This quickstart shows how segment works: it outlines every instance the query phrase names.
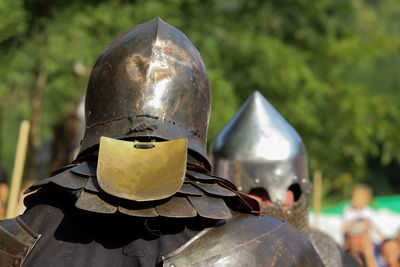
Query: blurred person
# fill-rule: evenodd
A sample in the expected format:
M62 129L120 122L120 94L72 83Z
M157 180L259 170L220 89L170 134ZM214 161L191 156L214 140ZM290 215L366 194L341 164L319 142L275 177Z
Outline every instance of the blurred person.
M1 165L0 168L0 220L4 218L5 215L6 203L8 195L8 189L7 176L5 171L3 167Z
M372 189L370 186L363 184L358 184L353 190L351 198L351 205L345 207L343 215L343 219L344 225L343 230L345 234L348 231L353 223L360 224L360 221L363 221L362 224L366 224L365 227L370 228L372 227L372 223L374 215L374 212L372 208L368 206L371 200L372 194Z
M374 243L370 240L368 223L361 220L353 223L349 226L345 236L345 242L344 240L343 250L350 254L358 260L362 266L372 267L379 266L376 257Z
M345 238L343 249L351 254L355 257L365 266L378 266L376 259L375 245L380 241L378 241L374 244L371 238L371 232L374 231L379 233L374 222L374 212L372 208L368 206L371 200L372 194L372 189L370 186L363 184L358 184L353 190L351 200L351 205L345 207L342 220L343 220L343 231Z
M358 264L350 257L344 257L340 248L330 236L309 226L308 213L311 184L308 176L307 155L301 138L295 130L268 101L262 94L256 91L248 99L234 116L216 137L211 149L211 159L214 169L214 174L229 179L238 185L238 189L256 199L260 203L262 211L268 215L290 223L303 233L311 242L326 266L336 267L341 266L353 266Z
M399 230L396 238L384 240L380 247L380 254L382 259L383 265L381 266L388 267L399 267L400 265L400 230Z
M54 170L69 163L70 162L75 159L79 152L80 146L80 140L83 138L85 127L84 114L84 99L81 99L78 103L71 106L66 114L64 121L59 123L53 127L53 133L54 137L51 149L51 153L52 161L51 159L50 169Z
M258 202L237 191L235 186L230 181L210 175L211 168L206 151L206 137L211 104L211 90L206 70L198 51L183 33L158 18L133 28L120 35L105 48L95 63L88 83L85 103L86 129L79 154L74 162L54 172L51 177L40 181L28 189L24 202L27 208L23 215L0 222L0 234L9 238L0 238L0 266L189 266L193 265L206 266L307 266L318 267L324 265L308 240L292 226L270 217L251 214L259 212Z

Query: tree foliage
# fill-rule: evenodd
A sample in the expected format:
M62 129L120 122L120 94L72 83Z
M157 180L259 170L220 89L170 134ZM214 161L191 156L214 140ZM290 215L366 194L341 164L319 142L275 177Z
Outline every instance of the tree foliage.
M46 73L47 79L44 88L41 126L43 139L52 139L52 126L63 120L66 113L84 92L91 67L103 48L121 32L158 16L186 33L201 53L210 77L213 93L213 102L209 138L209 143L254 90L260 91L297 130L304 140L308 153L311 170L320 169L325 175L325 195L336 196L343 192L347 195L350 184L370 179L375 169L398 168L400 160L400 146L398 130L400 115L397 70L398 65L400 4L395 0L375 1L313 0L236 0L228 1L218 0L118 1L87 1L3 0L0 5L0 90L2 118L1 160L10 172L19 120L31 117L31 99L38 73ZM395 193L391 185L399 185L395 177L380 175L388 186L379 193Z

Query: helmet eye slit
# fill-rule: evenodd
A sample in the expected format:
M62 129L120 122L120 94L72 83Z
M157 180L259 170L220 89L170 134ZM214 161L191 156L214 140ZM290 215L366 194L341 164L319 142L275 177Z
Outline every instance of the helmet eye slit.
M298 201L302 194L302 191L300 185L297 183L290 185L288 189L289 192L290 190L293 194L295 203L297 201Z
M254 188L250 190L249 195L258 197L263 203L268 201L268 202L270 201L270 197L267 190L265 188L257 187L259 188Z

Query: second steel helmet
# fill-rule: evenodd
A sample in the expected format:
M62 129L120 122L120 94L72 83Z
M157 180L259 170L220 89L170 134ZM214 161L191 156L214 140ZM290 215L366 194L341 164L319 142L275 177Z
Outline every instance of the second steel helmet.
M310 240L326 266L341 266L341 253L333 239L326 234L310 228L308 220L309 197L311 185L308 176L306 152L300 137L294 129L259 92L255 92L246 102L234 117L217 136L212 148L212 162L214 169L214 173L223 177L231 178L237 184L239 189L246 193L250 193L262 199L261 209L268 215L283 221L287 221L298 229ZM287 200L292 193L293 200Z
M300 137L294 129L260 93L255 91L231 120L216 137L211 149L212 163L216 175L232 179L241 191L248 193L255 188L262 188L267 189L271 202L279 204L284 202L287 189L291 187L299 193L308 191L309 184L306 152Z

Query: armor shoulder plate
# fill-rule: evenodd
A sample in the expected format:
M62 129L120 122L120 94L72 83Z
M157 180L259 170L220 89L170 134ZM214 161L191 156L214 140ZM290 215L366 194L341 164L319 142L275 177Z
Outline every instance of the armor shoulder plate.
M290 224L281 222L269 216L259 216L244 214L238 214L225 224L219 227L204 230L184 245L176 250L163 257L164 266L172 267L189 266L296 266L324 266L320 258L317 254L308 240Z
M34 232L22 221L20 217L16 217L16 218L0 221L0 266L20 266L23 264L24 260L36 243L40 236Z
M308 233L305 234L311 242L324 263L326 267L341 267L343 262L342 261L341 250L337 243L329 235L321 231L314 229L309 229Z

